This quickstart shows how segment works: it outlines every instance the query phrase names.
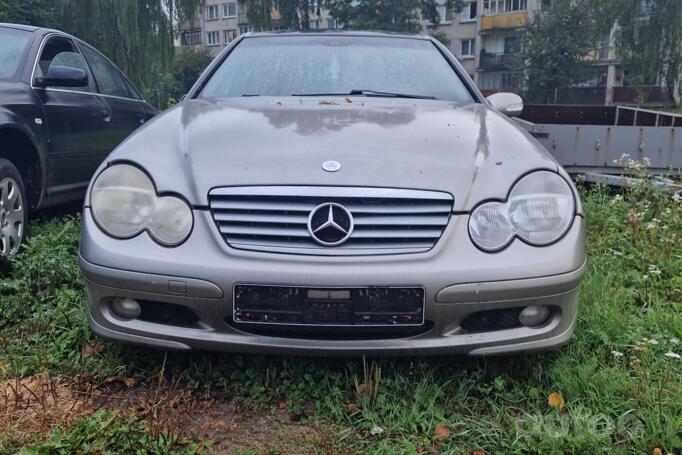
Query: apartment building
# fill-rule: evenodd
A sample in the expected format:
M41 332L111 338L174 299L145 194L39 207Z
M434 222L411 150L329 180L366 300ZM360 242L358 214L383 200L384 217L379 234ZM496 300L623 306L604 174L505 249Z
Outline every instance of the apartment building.
M179 42L179 46L192 46L209 50L215 57L222 49L239 36L245 33L256 31L248 18L247 12L248 6L244 0L205 0L204 5L200 7L194 19L182 24ZM327 11L323 9L319 13L314 0L311 4L314 11L311 11L308 25L310 30L337 29L337 21L329 15ZM278 11L272 11L272 24L269 30L278 30L284 27L279 22L280 17Z
M436 28L431 24L425 24L427 29L444 33L450 41L451 50L474 79L484 94L502 91L522 92L525 82L523 53L523 37L527 26L538 15L549 9L554 1L568 1L564 0L465 0L465 7L459 14L448 10L443 1L439 7L440 23ZM586 57L587 65L583 81L570 89L556 95L554 102L576 104L633 104L641 102L642 93L627 85L628 73L619 63L612 33ZM645 104L656 105L670 103L670 96L659 86L645 87ZM646 18L647 10L643 7L641 16ZM679 93L674 93L675 99L679 101Z
M440 22L436 30L445 34L450 41L451 50L484 92L511 91L520 91L523 83L523 61L521 57L524 30L534 15L542 11L543 3L546 9L549 2L541 0L465 0L465 5L462 11L458 13L452 12L443 4L439 6Z

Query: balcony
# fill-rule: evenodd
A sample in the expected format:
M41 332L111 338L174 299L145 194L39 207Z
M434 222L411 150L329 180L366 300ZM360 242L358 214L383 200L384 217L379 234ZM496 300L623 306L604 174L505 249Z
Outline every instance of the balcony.
M528 11L520 11L518 12L513 12L481 17L481 32L485 32L500 29L514 29L526 27L528 24Z
M482 53L480 57L479 68L482 70L490 71L515 69L523 65L523 58L517 54L496 54Z

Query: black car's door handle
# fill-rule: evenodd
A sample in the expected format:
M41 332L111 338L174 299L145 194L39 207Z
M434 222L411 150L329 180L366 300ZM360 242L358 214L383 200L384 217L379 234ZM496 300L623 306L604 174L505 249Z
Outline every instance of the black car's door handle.
M101 118L105 121L103 122L109 123L111 120L111 115L109 111L107 110L104 110L100 111Z

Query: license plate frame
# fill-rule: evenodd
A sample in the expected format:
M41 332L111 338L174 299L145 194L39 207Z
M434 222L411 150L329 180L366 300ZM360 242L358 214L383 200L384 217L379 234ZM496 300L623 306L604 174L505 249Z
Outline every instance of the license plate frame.
M234 283L232 298L233 304L232 321L238 324L252 324L276 326L326 327L424 327L426 303L424 287L419 285L395 286L328 286L284 285L244 283ZM298 309L289 309L260 307L252 308L245 306L244 293L248 288L266 291L279 290L286 290L287 300L293 298L296 302L291 306ZM317 316L310 316L310 311L321 311L325 308L316 308L315 306L330 306L329 310L344 311L346 316L339 318L330 317L328 321L319 320ZM318 297L327 290L330 295L343 296L345 291L349 291L351 299L337 298L322 299ZM385 299L395 299L396 297L403 302L390 306ZM369 305L369 309L381 306L384 311L356 311L364 309ZM404 299L416 299L406 304ZM301 296L302 291L306 291L306 297ZM266 313L267 318L257 312ZM314 294L314 298L307 297ZM307 311L306 315L301 314Z

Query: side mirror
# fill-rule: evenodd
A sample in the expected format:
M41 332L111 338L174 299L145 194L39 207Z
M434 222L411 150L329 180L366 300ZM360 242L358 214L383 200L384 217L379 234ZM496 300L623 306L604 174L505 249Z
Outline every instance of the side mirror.
M502 113L510 117L514 117L519 116L522 112L524 107L522 98L517 94L506 92L502 92L493 94L487 97L487 99L493 107Z
M57 66L50 66L47 76L41 77L37 77L34 82L35 87L47 87L51 86L64 87L86 87L88 84L88 76L83 70L71 67Z

